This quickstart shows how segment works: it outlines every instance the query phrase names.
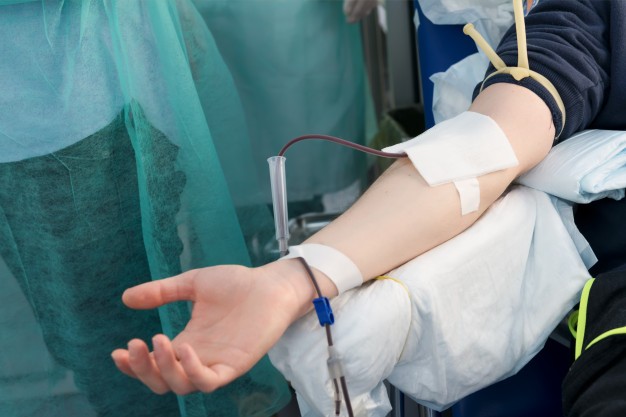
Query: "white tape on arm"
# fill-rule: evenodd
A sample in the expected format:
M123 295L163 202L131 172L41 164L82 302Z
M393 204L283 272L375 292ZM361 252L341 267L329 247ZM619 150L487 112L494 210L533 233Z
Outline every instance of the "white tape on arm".
M477 178L471 178L466 180L454 181L454 184L459 194L461 205L462 216L478 210L480 205L480 186Z
M339 294L359 286L363 283L363 277L359 269L348 257L338 250L328 246L320 244L303 244L289 247L289 254L280 259L288 259L300 257L304 258L310 266L316 268L327 276L336 286Z
M476 177L518 165L518 161L506 135L494 120L487 116L477 113L467 111L435 126L414 139L383 149L387 152L403 152L407 154L415 167L430 186L435 186L451 182L455 184L461 199L462 215L478 210L480 200L480 191Z

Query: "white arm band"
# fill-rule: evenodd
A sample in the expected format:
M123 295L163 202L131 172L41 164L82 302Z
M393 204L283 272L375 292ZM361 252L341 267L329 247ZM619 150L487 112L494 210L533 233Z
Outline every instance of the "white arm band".
M459 193L463 215L477 210L480 202L480 193L477 177L493 172L518 165L518 161L512 147L503 131L495 121L489 117L475 112L466 111L455 117L438 124L417 137L405 142L383 149L385 152L406 153L425 181L431 186L454 182Z
M300 257L304 258L308 264L325 274L336 285L339 295L353 288L360 286L363 282L363 277L359 269L348 257L338 250L328 246L320 244L303 244L289 247L289 253L280 259L288 259Z

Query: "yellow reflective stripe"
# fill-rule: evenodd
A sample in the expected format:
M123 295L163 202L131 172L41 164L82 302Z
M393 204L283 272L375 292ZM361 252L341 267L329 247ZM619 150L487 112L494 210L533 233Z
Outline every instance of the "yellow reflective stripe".
M581 296L580 306L578 319L577 334L576 338L575 355L575 359L578 359L582 352L583 348L583 342L585 333L587 310L589 295L592 285L595 279L588 280L583 289Z
M390 280L395 282L401 285L409 297L410 299L411 295L408 288L406 284L400 280L396 278L384 275L382 275L375 278L377 280Z
M577 310L573 312L572 313L568 319L568 327L570 332L575 339L577 335L577 333L576 329L578 322L579 311Z
M622 328L618 328L608 331L597 337L591 342L589 343L585 349L586 350L598 342L611 336L621 334L625 334L626 336L626 327L620 327Z

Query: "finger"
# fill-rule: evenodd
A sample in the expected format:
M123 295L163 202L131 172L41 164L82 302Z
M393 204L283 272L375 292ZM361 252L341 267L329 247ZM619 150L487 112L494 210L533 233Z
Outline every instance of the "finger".
M344 14L349 21L352 20L352 14L357 2L356 0L344 0L343 6L343 10Z
M194 349L190 345L184 344L179 349L181 360L180 362L190 382L199 390L205 392L210 392L233 381L239 374L232 368L226 365L218 364L210 366L206 366L202 364Z
M194 301L193 280L199 270L191 270L174 277L150 282L146 283L127 289L122 296L123 302L129 307L136 309L149 309L158 307L165 304L177 301Z
M188 379L182 366L176 358L174 350L170 341L165 335L158 335L153 338L155 360L160 372L161 377L176 394L183 395L187 394L196 390L192 383Z
M111 356L117 368L123 373L130 377L137 379L137 377L132 370L129 363L129 352L124 349L117 349L112 352Z
M194 350L188 345L183 345L179 347L178 351L180 355L180 362L190 382L199 390L205 392L211 392L218 387L215 373L205 366L201 362Z
M170 388L160 375L157 365L154 359L150 354L148 347L144 342L138 339L135 339L130 341L128 345L129 359L129 365L132 371L136 376L140 380L154 392L158 394L163 394L169 392Z

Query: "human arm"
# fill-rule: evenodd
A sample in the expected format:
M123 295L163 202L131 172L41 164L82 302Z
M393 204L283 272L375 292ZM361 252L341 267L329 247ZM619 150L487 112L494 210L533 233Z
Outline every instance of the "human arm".
M172 390L181 394L196 390L210 391L227 383L250 368L280 337L290 324L310 310L314 291L300 264L294 260L283 260L255 269L239 267L214 267L189 272L170 280L153 282L129 290L123 299L132 308L153 308L163 303L184 299L194 300L194 312L188 327L170 343L166 336L158 336L153 355L149 353L146 344L137 340L131 341L129 350L114 351L114 358L120 370L140 379L157 392ZM509 76L492 77L469 110L490 116L504 132L517 156L520 165L480 177L481 205L477 212L461 217L458 195L452 184L429 187L408 161L399 162L389 169L351 209L308 241L335 247L352 259L367 281L447 240L469 227L506 188L515 177L541 160L552 144L560 120L552 100L531 80L512 84ZM603 101L606 86L593 83L594 74L603 79L606 46L602 27L596 21L607 22L595 5L608 3L583 1L579 2L547 1L541 3L527 23L529 30L529 56L531 68L546 75L561 94L570 118L564 133L585 128L597 114ZM579 23L590 20L583 14L597 11L583 32L585 36L567 31L567 22L550 22L550 16L571 5L567 18ZM336 296L336 289L328 277L317 271L323 295ZM499 50L508 66L514 64L504 52L515 35L510 32ZM549 64L557 45L564 46L563 57ZM589 82L576 82L581 77L569 75L577 73ZM579 59L589 62L587 66L576 65ZM583 118L571 117L579 110ZM550 36L541 35L544 29L550 32ZM592 39L602 39L601 46ZM533 46L534 41L544 46Z
M153 355L149 353L147 345L139 340L132 340L128 350L116 350L113 355L115 362L124 373L140 379L156 392L174 391L182 395L195 390L210 391L226 384L252 367L280 337L289 325L311 309L311 301L315 296L313 287L297 260L282 260L254 269L230 266L223 266L190 271L176 278L152 282L129 290L125 293L124 302L132 308L151 308L178 300L190 300L194 302L192 318L185 330L171 342L164 336L156 336ZM470 110L487 115L497 122L508 138L517 156L519 166L488 174L479 178L481 189L481 206L477 212L462 217L457 192L452 183L430 188L407 160L398 162L384 174L350 210L309 240L335 247L352 259L367 281L391 269L453 237L472 224L489 205L502 193L515 177L540 161L550 148L554 135L554 129L548 108L537 96L521 87L501 83L488 88L476 100ZM316 275L324 295L333 297L337 290L328 278L318 271Z
M549 152L554 136L554 128L548 108L536 95L521 87L507 84L497 84L485 90L473 103L470 110L491 117L505 133L514 150L519 162L518 166L488 174L479 178L481 193L479 210L462 217L458 194L453 184L446 184L434 187L428 186L407 158L396 162L381 177L347 212L310 239L307 243L321 243L334 247L342 252L355 262L366 280L382 274L453 237L471 225L502 193L517 176L536 165Z

